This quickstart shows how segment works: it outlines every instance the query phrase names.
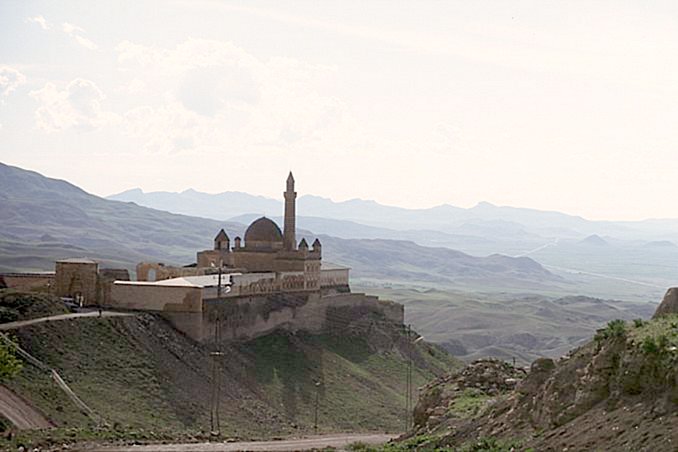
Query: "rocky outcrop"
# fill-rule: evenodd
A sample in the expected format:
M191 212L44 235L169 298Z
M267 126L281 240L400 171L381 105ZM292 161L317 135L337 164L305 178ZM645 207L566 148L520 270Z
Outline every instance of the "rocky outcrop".
M460 372L438 380L427 387L415 412L416 434L425 435L432 447L457 447L490 438L520 443L518 450L592 450L675 451L678 443L678 316L672 314L678 296L672 288L662 304L664 310L653 320L628 323L619 320L611 322L597 333L593 341L572 351L565 357L557 361L545 358L536 360L525 378L519 379L514 390L505 391L500 382L505 377L499 364L475 363ZM463 387L479 387L487 395L484 406L470 416L460 417L453 411L456 401L468 396ZM495 376L485 379L486 374Z
M652 318L657 318L663 315L670 314L678 314L678 288L669 288L664 297L662 301L655 312Z
M479 411L484 405L500 395L513 390L516 386L526 375L526 371L521 368L517 368L508 363L493 359L481 359L473 362L456 373L450 374L432 382L423 387L419 401L415 408L413 417L416 428L427 430L441 423L448 416L467 417Z

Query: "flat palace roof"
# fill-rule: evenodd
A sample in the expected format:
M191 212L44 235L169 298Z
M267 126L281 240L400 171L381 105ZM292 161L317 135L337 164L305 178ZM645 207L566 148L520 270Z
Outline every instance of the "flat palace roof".
M152 282L142 281L116 281L115 284L136 285L164 286L187 287L213 287L218 285L219 281L219 275L203 275L201 276L190 276L166 279ZM226 273L221 275L221 280L222 286L231 282L231 276L239 275L242 273Z
M97 262L91 259L87 258L69 258L65 259L58 260L55 262L62 263L72 263L91 264L97 264Z
M350 267L344 266L337 264L323 261L321 264L321 270L350 270Z

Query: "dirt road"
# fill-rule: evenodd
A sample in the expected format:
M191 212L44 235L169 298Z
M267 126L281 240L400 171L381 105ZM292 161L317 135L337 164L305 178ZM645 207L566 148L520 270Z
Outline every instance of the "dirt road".
M213 452L236 451L301 451L331 447L340 450L350 444L357 442L369 444L378 444L385 443L395 435L377 434L339 434L298 439L272 441L216 443L174 444L139 446L112 446L90 449L99 452Z
M87 317L99 317L99 311L90 311L87 312L64 314L27 320L4 323L0 324L0 331L7 331L34 324L46 322L73 319ZM129 313L116 312L112 311L102 311L102 317L129 316L134 315Z
M10 421L11 423L19 429L27 429L48 428L53 426L45 417L31 406L23 399L4 386L0 385L0 414Z

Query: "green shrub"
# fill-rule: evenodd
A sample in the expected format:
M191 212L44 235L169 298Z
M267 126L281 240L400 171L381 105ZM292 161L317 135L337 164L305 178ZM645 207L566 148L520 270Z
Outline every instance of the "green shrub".
M450 415L461 418L469 418L474 416L480 412L485 406L490 397L481 390L473 388L466 388L460 395L455 398L449 409L447 414Z
M649 336L643 340L641 347L644 353L647 354L656 354L659 352L659 348L653 337Z
M595 342L600 342L607 339L611 339L626 338L626 325L625 321L620 319L609 321L606 327L597 331L594 337Z
M0 342L0 382L4 382L16 376L22 369L23 365L20 359L16 357L13 350L3 342Z
M507 452L521 450L521 442L513 440L502 440L491 437L485 437L471 443L467 443L459 449L459 452Z
M616 338L617 337L624 337L626 333L626 324L622 319L617 319L609 322L607 328L609 332L610 337Z
M19 316L18 312L14 309L4 306L0 306L0 323L5 323L12 322L18 320Z
M635 328L640 328L644 326L645 322L641 319L635 319L633 320Z

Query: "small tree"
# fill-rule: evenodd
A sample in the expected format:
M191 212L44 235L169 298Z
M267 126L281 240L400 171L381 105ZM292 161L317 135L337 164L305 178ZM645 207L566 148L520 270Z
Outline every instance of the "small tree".
M18 374L23 367L21 360L15 356L14 351L6 344L0 341L0 382L4 382L12 378Z

